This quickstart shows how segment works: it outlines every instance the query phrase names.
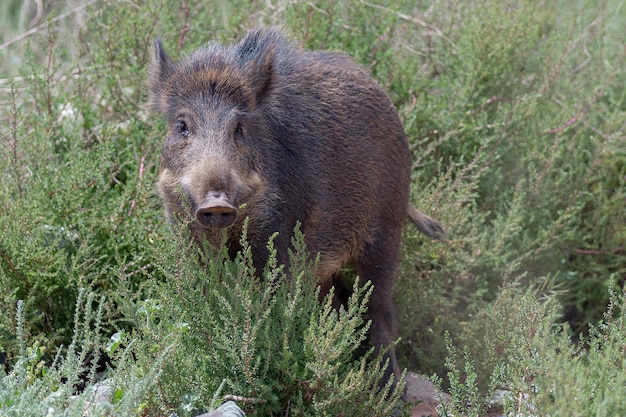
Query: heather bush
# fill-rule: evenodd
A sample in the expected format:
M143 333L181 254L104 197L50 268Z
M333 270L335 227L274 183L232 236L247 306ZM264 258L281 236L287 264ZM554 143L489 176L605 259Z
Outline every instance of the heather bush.
M371 71L397 106L414 151L413 203L442 222L450 234L447 242L429 242L407 225L396 295L400 333L397 349L402 366L428 374L437 373L455 399L449 413L482 413L487 392L499 387L512 391L517 402L509 411L554 415L575 414L574 387L587 399L579 416L620 409L619 377L611 368L617 360L621 299L615 295L626 279L626 139L626 52L623 45L626 14L620 0L569 2L437 0L433 2L303 1L252 2L143 0L134 2L9 0L0 7L0 267L0 352L9 372L42 363L49 368L86 318L74 314L83 287L96 296L86 308L100 308L99 329L92 344L105 346L115 334L129 355L116 366L120 375L146 376L156 360L161 375L133 398L156 414L187 413L211 408L216 391L261 400L245 406L248 413L334 414L354 400L367 409L376 400L374 358L354 352L366 324L359 320L369 288L359 288L351 311L335 312L315 302L315 288L299 276L310 276L312 266L300 259L290 272L277 265L250 265L244 253L230 261L219 251L189 252L164 222L154 188L164 122L145 111L145 70L154 38L161 35L176 59L209 40L230 41L256 25L281 25L307 48L342 49ZM41 374L15 382L14 372L0 393L6 399L37 388L47 378ZM23 339L35 350L36 363L26 366ZM325 357L314 349L323 342L339 356ZM558 351L575 364L559 370ZM516 361L534 372L532 378L511 364ZM547 380L565 381L569 374L574 382L550 387ZM265 286L251 276L251 267L265 277Z
M384 375L370 349L364 355L361 350L370 324L362 319L372 286L357 287L346 308L337 311L332 308L332 293L320 303L313 275L315 267L306 258L303 235L296 229L289 269L277 264L272 242L267 243L271 258L264 268L253 265L251 253L244 236L241 241L243 249L234 261L228 259L226 248L205 247L201 252L186 250L186 238L175 239L161 252L162 256L157 262L164 280L157 283L152 298L142 300L126 317L134 317L134 328L142 340L135 350L138 364L148 366L170 341L172 328L177 330L180 339L164 363L161 377L148 401L147 410L149 415L195 415L210 405L214 392L246 398L243 408L249 416L286 415L366 415L379 416L390 415L397 406L404 384L379 390L378 382Z
M101 328L103 317L104 300L100 298L93 309L94 295L81 289L77 295L74 319L76 325L73 330L71 344L60 348L51 363L44 360L45 347L27 338L24 303L20 301L16 308L18 345L17 360L9 373L0 372L0 416L13 416L38 415L45 416L121 416L140 415L144 408L142 400L158 376L160 363L171 347L164 348L149 367L140 369L133 365L130 349L114 348L114 340L105 345L101 343ZM116 373L111 374L111 369L100 370L98 358L108 352L113 363L117 366Z
M520 416L617 416L626 413L624 374L626 363L624 352L626 309L626 287L616 288L610 285L609 302L601 321L590 327L588 336L582 335L575 342L566 326L556 325L561 315L558 301L554 294L545 292L545 288L524 289L516 282L504 288L493 303L478 313L476 319L470 327L476 344L465 348L465 355L460 359L454 346L448 345L449 355L446 361L447 374L451 383L451 401L440 405L440 415L450 417L464 414L477 416L484 415L489 409L488 400L499 387L504 403L496 406L502 414ZM476 370L490 371L490 387L480 389ZM480 363L475 359L489 357L489 364ZM476 349L487 350L487 355L478 353ZM615 285L615 277L610 277L608 281Z
M447 245L428 244L409 230L406 261L398 292L402 304L418 306L401 312L402 350L412 363L420 363L442 373L445 330L450 330L452 339L459 335L472 313L498 296L502 284L521 274L526 285L538 284L550 275L563 305L562 318L570 322L576 334L600 318L607 302L607 276L615 272L624 282L624 172L624 62L619 30L624 24L624 14L618 2L596 2L578 6L557 2L498 2L482 1L462 6L454 2L436 2L427 12L432 27L420 36L414 35L411 49L418 51L413 102L405 102L414 110L405 117L406 129L416 142L416 201L444 221L452 236ZM600 177L609 180L598 187Z

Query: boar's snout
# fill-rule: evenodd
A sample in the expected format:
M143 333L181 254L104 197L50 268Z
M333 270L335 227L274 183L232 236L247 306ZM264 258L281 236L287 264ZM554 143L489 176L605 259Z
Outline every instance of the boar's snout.
M196 219L203 227L217 229L225 228L230 226L236 221L238 213L237 209L231 204L223 193L218 194L210 194L203 204L196 210L195 215Z

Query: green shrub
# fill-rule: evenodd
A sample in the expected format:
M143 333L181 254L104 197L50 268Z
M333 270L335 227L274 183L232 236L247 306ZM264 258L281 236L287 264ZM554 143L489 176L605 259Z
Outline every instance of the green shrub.
M151 415L166 415L174 411L182 415L207 408L215 391L226 381L222 393L248 398L251 404L242 407L249 416L284 415L390 415L397 404L404 385L398 384L395 390L379 389L378 382L384 371L379 368L379 357L374 357L371 350L363 356L357 355L370 325L362 320L372 285L357 287L346 309L333 310L331 293L320 303L313 273L315 269L307 260L302 234L296 230L289 270L277 264L273 245L269 241L270 260L262 272L251 263L252 256L244 236L241 241L243 249L234 261L228 259L226 248L206 248L201 252L187 250L187 241L174 239L162 248L158 266L166 280L156 283L154 297L140 301L138 310L129 305L135 318L134 327L144 343L135 348L139 366L152 363L154 357L169 340L172 329L179 329L180 340L163 365L163 374L156 386L149 407Z
M19 352L16 363L10 373L0 375L0 415L5 416L45 415L50 416L121 416L140 415L144 407L142 399L158 377L159 365L170 349L164 349L150 366L141 370L135 367L130 369L130 349L120 349L115 352L111 348L107 349L118 368L117 374L100 376L97 373L99 356L107 350L105 345L100 343L104 303L102 299L97 303L97 310L92 310L93 294L85 295L85 291L81 290L78 295L74 319L76 323L70 344L56 355L54 360L50 365L43 360L45 348L36 342L31 343L26 338L24 332L26 328L24 304L19 301L16 315L18 320L17 327ZM82 392L77 393L76 388L81 385L85 386Z
M157 160L157 144L148 139L157 135L158 123L149 123L141 113L141 78L136 69L143 64L136 57L141 51L128 48L117 51L119 55L126 54L127 62L136 64L121 70L110 65L113 52L101 42L92 54L88 34L71 40L51 32L38 35L51 46L43 62L36 47L27 49L20 71L25 81L15 81L8 87L3 113L1 158L8 162L2 166L0 233L0 282L3 288L0 308L7 313L0 317L0 350L15 357L15 301L24 300L24 312L30 327L25 331L45 347L48 361L54 356L56 345L69 343L73 323L72 309L80 286L107 295L106 324L111 329L120 316L115 307L116 277L112 272L121 265L129 271L139 271L150 266L150 242L157 238L164 226L151 198ZM124 24L129 25L140 21L141 15ZM129 289L136 290L141 285L137 280ZM88 32L88 25L75 30ZM105 81L117 79L119 83Z
M409 231L409 243L400 282L401 352L413 363L443 375L445 329L455 340L470 315L497 297L501 283L523 273L525 284L538 284L546 274L554 277L561 290L564 318L571 321L577 333L599 318L606 305L606 277L615 272L624 280L625 187L623 121L626 115L624 103L624 55L619 32L625 21L619 2L594 2L576 6L564 3L508 2L481 1L469 3L435 2L428 11L428 29L417 30L406 50L417 51L413 59L420 62L413 87L414 102L398 103L416 152L415 186L417 204L440 219L450 232L451 240L446 246L426 243Z
M447 388L445 331L450 333L450 346L468 346L468 361L473 363L479 389L485 391L494 360L478 355L479 334L471 319L497 303L504 284L521 275L523 285L536 286L548 275L558 292L559 307L545 320L570 322L573 335L587 341L587 324L598 322L606 308L612 273L620 287L626 278L626 148L624 140L626 65L623 37L626 20L620 0L596 0L573 4L566 2L439 0L435 2L394 1L383 4L366 1L182 2L174 5L161 0L126 2L45 2L39 16L36 2L11 0L0 5L0 161L0 303L0 353L8 352L10 367L18 361L15 304L22 299L28 339L44 348L44 359L50 364L61 344L71 344L74 303L82 287L106 296L102 326L106 335L122 329L130 334L139 323L133 308L151 298L155 306L176 306L171 294L153 289L156 282L172 282L165 251L173 251L152 186L156 178L159 143L166 126L144 111L146 69L152 40L160 35L176 58L209 40L231 41L255 25L280 24L308 48L343 49L371 71L398 107L414 153L413 203L442 222L451 235L448 242L428 242L407 226L397 296L400 331L399 360L407 367L427 373L438 372ZM202 332L169 329L183 352L199 353ZM186 390L171 383L164 398L150 397L153 409L177 409ZM201 402L204 408L226 374L193 376L203 383ZM141 342L155 351L166 349L165 328L151 338L142 326ZM302 390L294 389L294 407L310 410ZM189 357L173 355L182 370L197 370ZM168 362L169 381L186 379ZM244 377L225 387L244 393ZM282 400L272 399L266 406L278 411ZM520 316L519 326L524 327L528 318Z
M543 296L535 290L526 290L515 285L504 288L492 305L478 313L470 327L475 334L470 338L478 344L467 348L463 364L457 362L455 347L449 346L450 356L446 362L451 383L452 402L441 406L442 416L452 416L464 413L479 415L476 411L486 411L486 401L496 388L507 389L503 414L522 416L616 416L626 414L626 399L624 344L626 337L626 286L622 290L622 295L610 290L610 303L601 322L591 328L588 337L581 336L578 343L574 343L566 328L553 324L560 318L558 303L554 295ZM475 369L491 370L491 385L481 389L476 381L482 377L476 375ZM480 358L490 361L488 366L477 363ZM486 374L481 379L490 379ZM614 276L608 281L615 282Z

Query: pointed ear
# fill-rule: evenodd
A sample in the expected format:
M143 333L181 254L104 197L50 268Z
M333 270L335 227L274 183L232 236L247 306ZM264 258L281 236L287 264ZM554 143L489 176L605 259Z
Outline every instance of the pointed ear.
M255 93L257 103L260 104L271 90L274 81L275 61L278 49L283 41L282 36L276 31L271 30L269 31L257 30L249 33L239 44L237 48L237 55L244 70L248 76L252 87Z
M172 70L174 65L171 59L169 58L164 49L160 38L157 38L154 43L152 55L152 61L149 70L149 82L148 86L149 102L149 106L154 110L161 110L162 108L161 102L163 87Z

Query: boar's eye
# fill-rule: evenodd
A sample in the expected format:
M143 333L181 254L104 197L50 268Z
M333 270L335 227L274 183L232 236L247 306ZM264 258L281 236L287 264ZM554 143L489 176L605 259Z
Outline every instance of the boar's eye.
M235 139L237 139L242 138L244 134L243 129L242 123L240 122L238 122L235 127L234 131L234 135Z
M231 137L235 144L238 145L243 144L243 142L246 138L246 129L242 120L242 113L238 111L231 115L225 122L226 123L225 128L226 132L230 132Z
M185 121L181 120L177 120L175 127L175 131L184 137L187 137L189 134L189 130L187 125Z

